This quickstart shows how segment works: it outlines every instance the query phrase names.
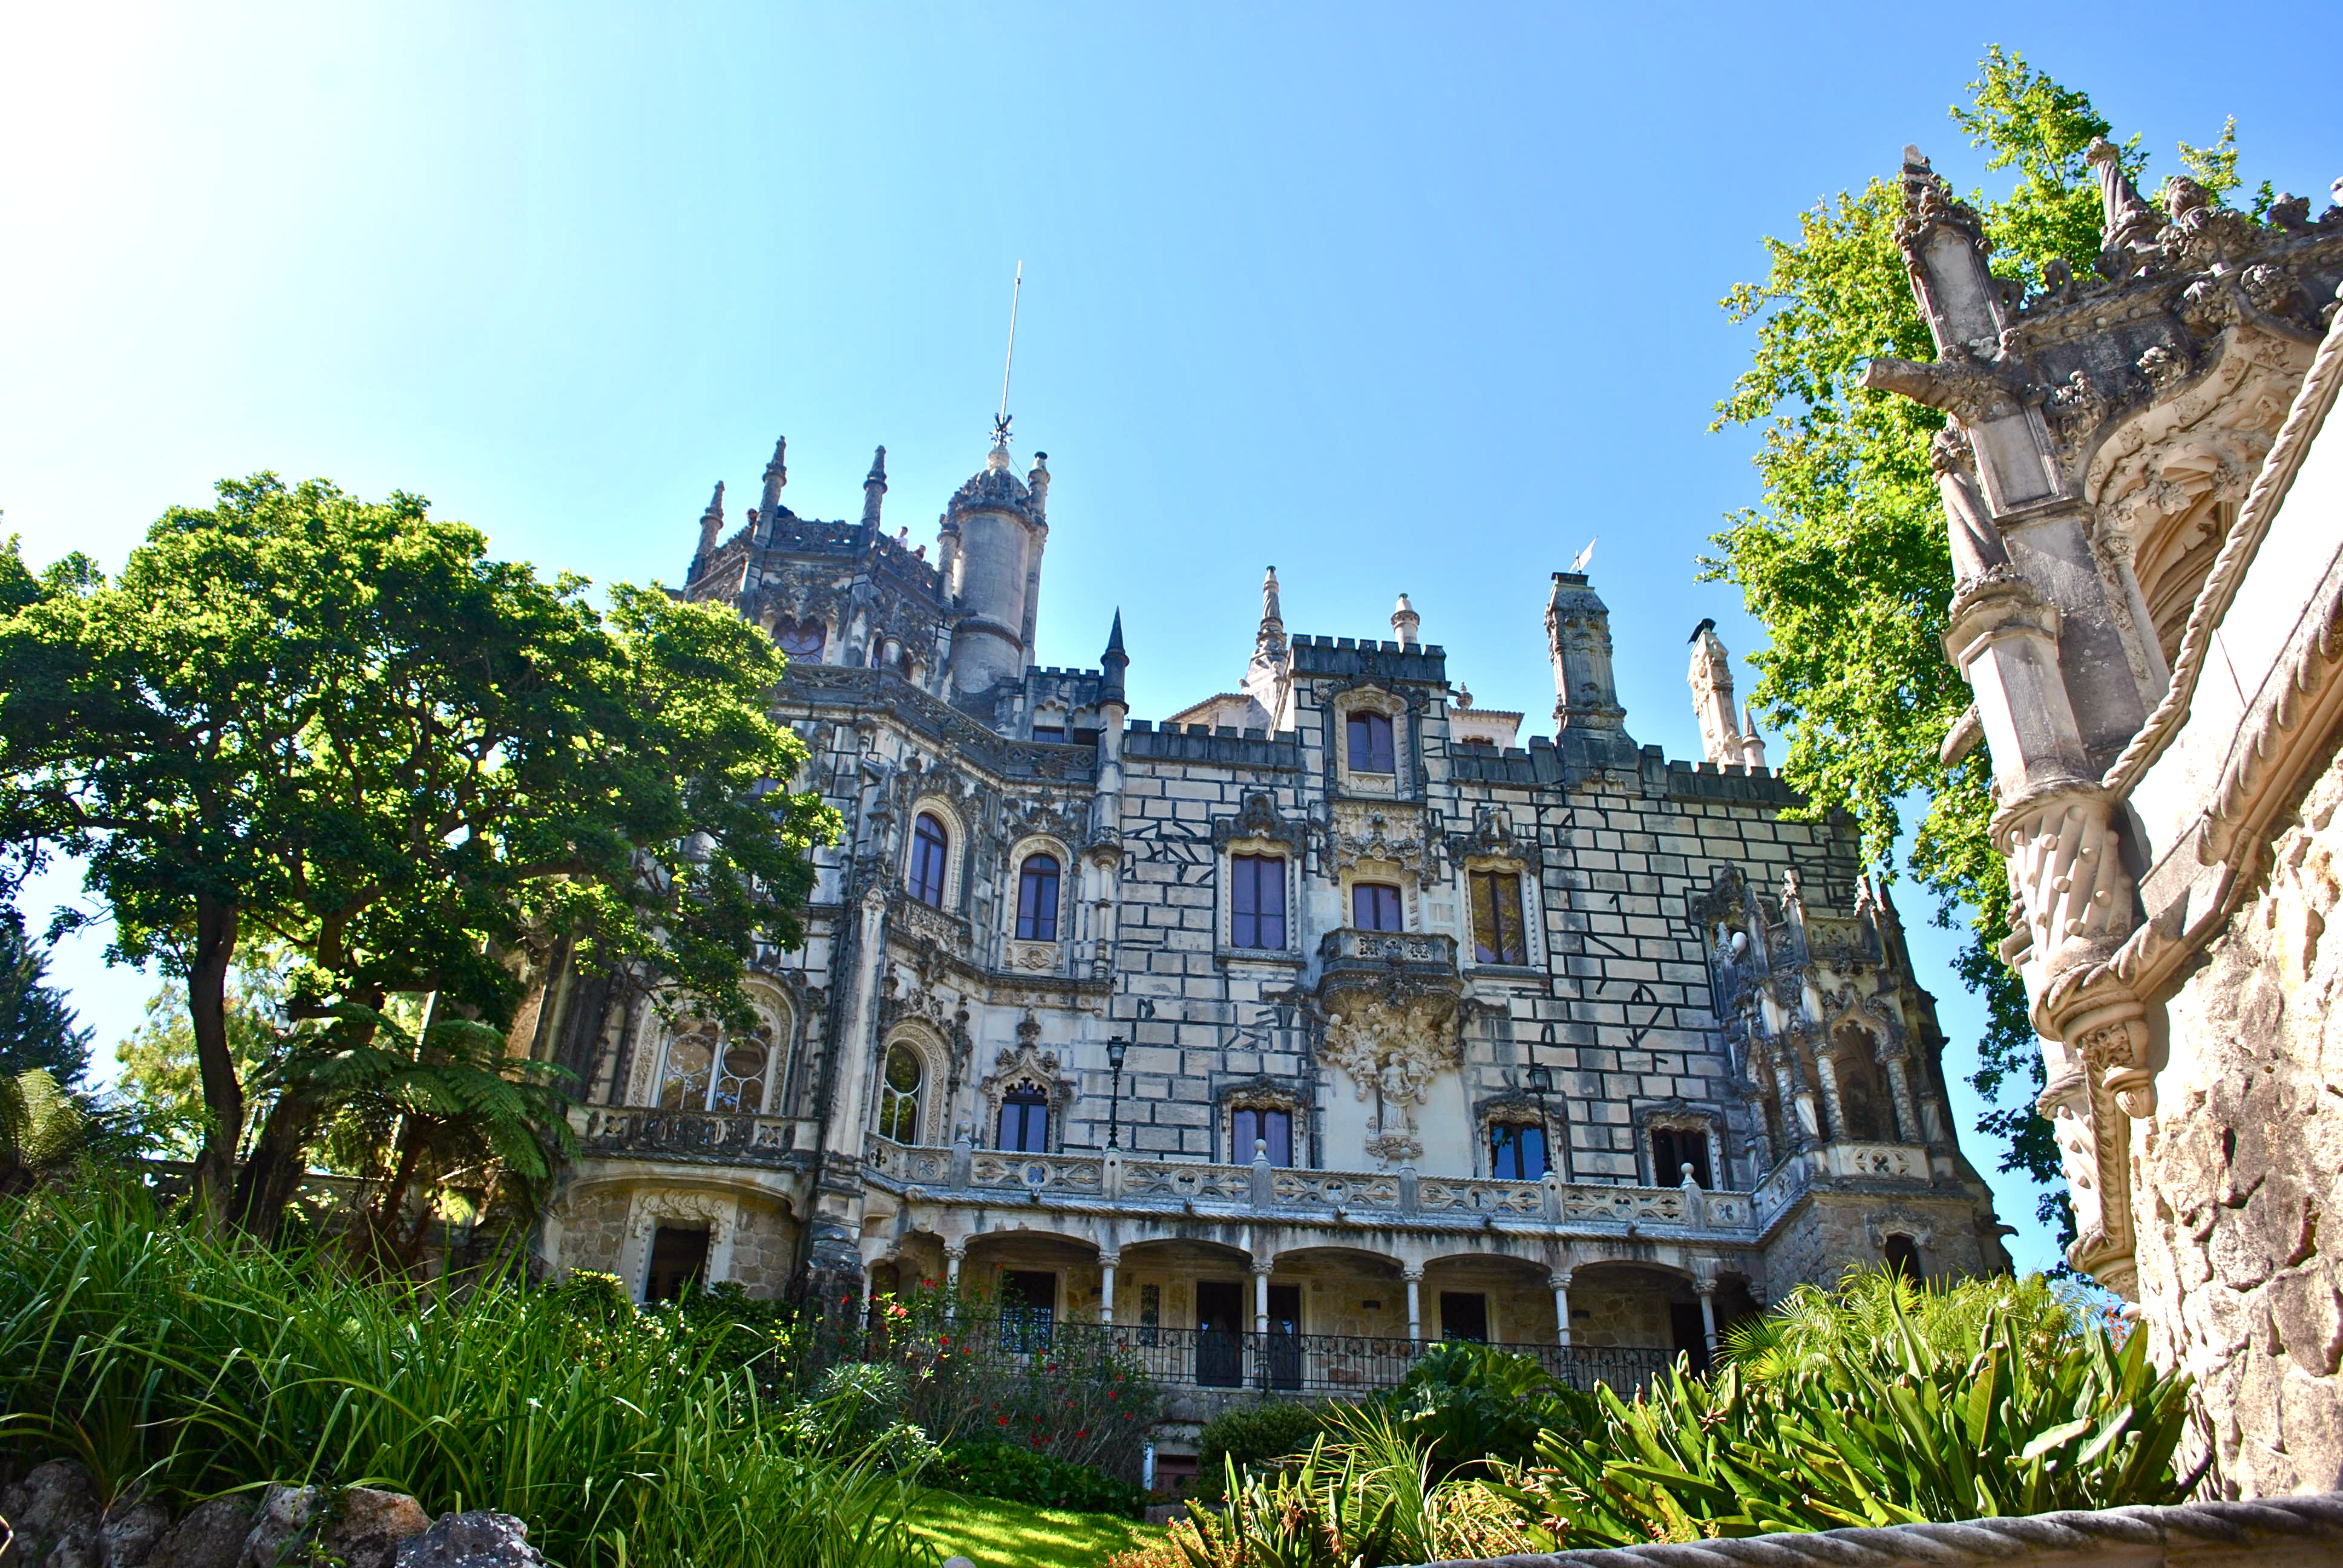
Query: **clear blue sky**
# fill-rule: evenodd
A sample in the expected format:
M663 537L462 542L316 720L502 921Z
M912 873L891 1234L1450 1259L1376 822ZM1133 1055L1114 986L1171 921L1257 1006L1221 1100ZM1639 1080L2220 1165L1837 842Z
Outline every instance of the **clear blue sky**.
M790 437L789 504L802 515L854 516L873 444L890 447L890 518L927 540L945 497L980 463L997 391L1011 269L1027 270L1013 403L1021 457L1046 448L1056 477L1038 658L1091 665L1117 604L1126 616L1137 715L1156 718L1234 681L1249 651L1262 567L1279 565L1292 630L1375 637L1403 589L1482 705L1551 713L1541 618L1545 579L1594 535L1633 732L1695 756L1683 644L1704 614L1742 651L1758 640L1728 589L1694 583L1693 559L1722 514L1754 498L1746 437L1704 430L1749 346L1715 303L1816 197L1892 170L1914 140L1964 187L1988 179L1945 116L1988 42L2017 46L2147 141L2161 168L2236 114L2248 176L2323 199L2343 164L2343 112L2323 70L2339 16L2333 5L2263 7L2245 39L2207 32L2202 6L2128 5L2115 23L2077 7L1316 5L8 5L0 25L0 521L38 563L77 547L116 565L152 518L226 474L324 475L368 496L407 487L488 531L500 552L605 580L677 578L712 481L729 478L737 521L778 433ZM105 969L87 940L58 962L104 1044L135 1023L148 981ZM1932 939L1929 960L1956 1042L1976 1027ZM2010 1187L2001 1206L2041 1262L2028 1196Z

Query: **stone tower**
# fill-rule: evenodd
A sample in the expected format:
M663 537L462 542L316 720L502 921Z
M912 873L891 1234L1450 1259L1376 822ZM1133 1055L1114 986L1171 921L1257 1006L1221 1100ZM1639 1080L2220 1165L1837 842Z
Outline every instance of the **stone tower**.
M949 503L944 525L955 567L952 589L959 613L953 623L950 665L953 695L970 699L990 690L998 681L1022 677L1038 613L1040 570L1047 535L1045 454L1036 454L1035 466L1025 483L1015 478L1005 435L990 451L983 468L960 487Z

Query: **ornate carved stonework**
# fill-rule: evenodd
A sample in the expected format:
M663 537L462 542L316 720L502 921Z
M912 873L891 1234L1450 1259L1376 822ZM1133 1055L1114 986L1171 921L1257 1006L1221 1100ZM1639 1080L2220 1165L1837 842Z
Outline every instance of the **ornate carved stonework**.
M1338 800L1332 803L1330 833L1337 870L1350 870L1363 859L1396 864L1428 880L1435 868L1421 809L1411 806L1378 801Z

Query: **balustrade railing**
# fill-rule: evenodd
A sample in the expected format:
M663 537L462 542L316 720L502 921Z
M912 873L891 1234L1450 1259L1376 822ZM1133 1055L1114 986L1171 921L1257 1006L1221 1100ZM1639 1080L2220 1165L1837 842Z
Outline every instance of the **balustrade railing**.
M1695 1231L1745 1229L1754 1221L1752 1194L1684 1187L1644 1188L1475 1178L1420 1177L1411 1171L1359 1172L1128 1157L1101 1151L1037 1153L908 1145L873 1134L866 1138L865 1161L873 1171L908 1185L943 1190L1006 1191L1120 1201L1236 1205L1290 1212L1364 1216L1389 1215L1674 1226Z
M1128 1358L1153 1382L1173 1386L1306 1394L1362 1393L1395 1387L1433 1342L1383 1337L1249 1332L1051 1321L1034 1317L1006 1317L965 1326L958 1339L961 1348L1021 1356L1054 1353L1085 1357L1111 1352ZM1670 1368L1675 1352L1657 1348L1503 1343L1493 1348L1532 1357L1564 1385L1587 1390L1601 1382L1624 1393Z
M654 1109L588 1107L578 1130L581 1145L590 1152L720 1159L734 1161L759 1162L773 1161L793 1147L795 1123L791 1119L757 1115Z

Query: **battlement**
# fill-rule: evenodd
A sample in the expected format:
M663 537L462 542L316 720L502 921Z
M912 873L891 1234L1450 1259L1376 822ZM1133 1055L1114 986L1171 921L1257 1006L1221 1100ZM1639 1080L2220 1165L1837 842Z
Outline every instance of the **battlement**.
M1395 680L1445 686L1444 648L1437 645L1423 645L1408 649L1395 640L1304 636L1291 638L1292 671L1295 676L1377 676Z
M1166 724L1160 729L1150 720L1134 720L1126 729L1123 749L1125 758L1212 763L1242 768L1300 770L1303 765L1299 733L1293 730L1278 730L1273 736L1262 728Z

